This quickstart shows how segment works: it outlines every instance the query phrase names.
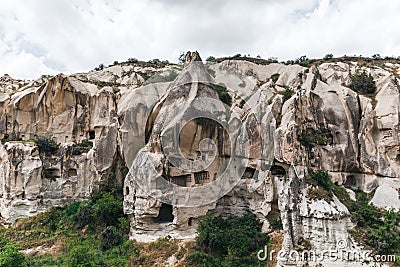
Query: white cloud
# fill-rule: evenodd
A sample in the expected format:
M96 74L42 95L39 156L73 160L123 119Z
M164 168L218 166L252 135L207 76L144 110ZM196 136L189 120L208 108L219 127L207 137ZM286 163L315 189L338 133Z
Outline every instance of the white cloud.
M176 61L180 52L185 50L198 50L203 57L232 55L238 53L255 55L266 57L275 56L282 60L291 59L304 55L311 57L321 57L329 52L335 55L352 54L371 55L377 53L384 55L398 55L400 48L400 34L399 21L397 13L400 8L400 1L394 0L379 1L371 0L308 0L304 1L292 0L281 1L277 0L221 1L172 0L168 1L154 0L131 1L127 0L112 1L102 0L97 1L89 0L40 0L3 1L0 11L0 75L6 73L19 78L35 78L43 74L50 74L58 72L70 73L89 70L101 63L109 64L115 60L122 61L130 57L134 57L146 60L153 58L167 59L171 61Z

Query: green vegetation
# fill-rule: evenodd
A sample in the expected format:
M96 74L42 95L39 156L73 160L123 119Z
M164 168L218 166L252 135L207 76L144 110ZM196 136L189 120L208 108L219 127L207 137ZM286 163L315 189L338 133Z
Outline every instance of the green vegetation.
M308 192L308 197L312 199L323 199L327 201L328 202L332 201L333 194L332 193L332 189L334 185L331 181L329 175L326 171L318 170L316 171L311 171L309 175L306 179L307 183L313 186L314 187L309 188L307 194Z
M311 191L309 197L314 198L323 198L328 201L332 199L333 194L348 208L352 222L355 224L357 230L353 233L360 243L364 240L367 245L374 249L377 253L384 254L395 254L400 252L400 212L382 210L368 203L370 200L368 194L360 190L356 191L356 201L351 200L345 188L332 183L328 173L319 169L318 171L311 172L306 182L314 186ZM313 193L318 195L312 195Z
M63 208L54 208L47 212L31 218L23 219L17 222L14 228L0 230L6 238L0 238L0 266L26 266L43 266L129 266L130 258L139 255L139 246L134 242L128 240L127 236L129 229L129 224L127 218L122 209L122 201L109 192L94 195L89 201L74 202ZM23 249L40 246L56 246L60 247L58 253L25 257L19 250L21 245ZM9 260L21 262L21 264L14 263Z
M276 74L271 75L271 78L274 83L276 83L279 78L280 74L278 73L274 73Z
M195 263L199 266L258 266L258 261L255 256L254 253L267 244L269 240L267 235L261 232L261 224L255 216L251 213L247 213L242 216L233 216L226 218L219 217L209 214L199 221L197 232L198 232L197 244L201 248L202 252L196 252L189 254L188 259L191 263Z
M112 87L117 87L121 85L115 82L111 82L103 81L95 80L97 81L92 81L94 84L100 88L107 87L107 86Z
M26 259L25 255L21 252L20 251L20 247L17 243L13 242L7 238L0 236L0 267L4 267L19 266L21 267L26 266Z
M374 249L379 253L383 254L394 253L400 253L400 211L396 212L392 210L388 211L379 209L369 203L369 199L366 193L360 191L356 193L357 201L353 201L348 208L351 213L351 218L358 228L357 237L361 240L365 240L365 243Z
M213 62L217 59L213 56L209 56L208 58L207 56L206 62Z
M229 106L231 106L232 102L232 98L229 94L227 90L227 88L222 85L217 85L219 84L215 85L215 88L218 94L220 100L224 103Z
M10 141L22 141L22 138L21 138L16 134L14 132L9 135L7 133L1 141L2 145L3 144Z
M282 92L281 93L283 96L283 103L290 99L293 96L294 92L292 89L288 88L287 88Z
M138 59L136 58L128 58L127 62L130 63L137 63L138 61Z
M39 152L48 155L54 154L56 153L58 149L58 145L55 139L51 137L47 137L38 135L36 135L33 140L35 142L39 149Z
M310 150L312 148L317 145L324 146L332 143L333 142L332 138L333 139L332 135L329 130L316 130L309 128L311 129L304 130L300 133L299 140L300 144Z
M146 79L146 84L156 83L163 82L169 82L174 81L178 74L175 70L172 70L161 74L157 74L150 77L151 78Z
M275 220L271 220L270 223L271 228L273 231L278 230L279 230L283 229L283 225L281 220L279 219L273 219Z
M87 152L93 147L93 143L90 141L86 140L81 143L77 144L73 146L72 154L75 155L80 155Z
M375 93L376 89L376 85L374 80L370 73L368 76L365 71L364 72L355 74L351 76L351 83L349 87L353 90L359 93L364 94L371 94Z
M305 67L309 67L310 65L313 61L313 60L308 59L306 55L302 56L294 60L288 60L285 64L289 65L294 64L299 64L301 66Z

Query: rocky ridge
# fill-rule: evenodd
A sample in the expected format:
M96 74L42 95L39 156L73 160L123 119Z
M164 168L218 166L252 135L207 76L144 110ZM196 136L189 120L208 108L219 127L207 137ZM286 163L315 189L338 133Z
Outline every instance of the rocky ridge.
M197 54L188 54L185 66L136 63L122 63L97 71L44 78L31 82L15 80L7 76L0 77L0 134L3 139L0 149L0 192L1 218L4 224L12 224L19 218L34 215L55 206L86 198L106 184L118 187L124 193L124 209L131 219L131 236L141 240L153 240L166 235L182 238L194 236L197 218L211 211L221 214L235 214L250 210L264 222L263 230L269 230L271 220L281 217L285 231L283 249L294 249L301 240L309 240L314 247L328 248L340 240L347 240L352 247L359 248L348 232L352 227L347 208L335 197L331 200L316 200L309 196L305 180L309 169L322 169L328 171L334 182L345 187L351 193L355 188L374 193L372 203L383 208L400 208L399 191L400 186L399 97L398 73L400 65L388 62L377 65L364 65L359 62L331 62L309 67L276 63L264 65L233 59L215 63L200 64L198 68L207 72L200 82L214 84L206 88L199 84L196 90L218 100L213 88L219 84L225 86L232 98L230 110L239 113L243 122L250 123L248 107L262 103L266 106L260 114L268 114L272 128L261 128L250 143L253 152L262 153L262 132L272 130L267 140L273 140L273 160L268 172L261 169L252 156L242 178L233 189L214 202L194 208L167 206L158 200L147 196L130 183L135 174L128 171L137 165L143 151L150 151L157 160L162 176L179 185L178 177L186 179L186 186L196 186L197 172L181 173L159 156L163 115L174 109L174 98L182 97L181 103L186 103L191 96L185 96L185 87L176 89L192 62L200 60ZM206 128L219 129L215 124L211 127L197 122L186 129L186 142L180 144L187 158L196 159L201 149L196 140L211 138L219 147L229 143L218 131L210 132ZM351 75L362 70L372 76L377 86L374 96L362 95L350 89ZM53 138L61 145L55 153L43 153L32 140L39 135ZM252 179L255 172L263 176L262 183L255 185ZM218 173L218 167L212 166L206 171ZM222 151L216 155L223 162ZM312 140L306 145L304 140ZM285 92L291 93L287 98Z

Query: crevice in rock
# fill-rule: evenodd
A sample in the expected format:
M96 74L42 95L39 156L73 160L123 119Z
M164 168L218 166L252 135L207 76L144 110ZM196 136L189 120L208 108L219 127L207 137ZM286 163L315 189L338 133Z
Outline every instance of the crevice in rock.
M165 99L163 101L155 105L151 111L150 114L147 119L145 129L145 144L147 144L148 143L153 130L153 127L156 119L164 103Z

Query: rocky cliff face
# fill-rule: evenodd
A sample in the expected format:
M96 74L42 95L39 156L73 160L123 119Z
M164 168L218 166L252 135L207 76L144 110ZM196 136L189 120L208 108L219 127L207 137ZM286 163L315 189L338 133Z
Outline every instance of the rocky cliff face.
M351 196L354 190L375 191L372 203L383 208L400 208L399 192L400 182L399 82L397 76L400 65L388 62L375 65L363 65L356 61L323 63L309 68L278 63L260 64L234 59L203 65L197 53L188 53L184 67L168 64L124 63L108 67L103 70L44 78L31 82L15 80L7 76L0 77L0 134L3 139L0 149L0 205L3 224L12 224L15 220L79 199L85 199L105 184L120 187L124 195L124 210L131 218L131 236L140 240L151 240L167 235L183 238L194 236L197 219L211 211L224 215L241 213L249 209L264 222L263 230L268 230L271 220L281 217L283 223L284 233L283 249L291 250L304 240L321 249L331 247L338 240L346 240L351 247L360 249L348 233L352 226L347 208L334 196L331 200L317 200L311 197L305 180L310 169L321 169L329 172L333 182L346 187ZM350 89L350 75L361 71L371 74L377 86L376 94L368 96L362 95ZM35 143L31 141L36 136L53 137L60 146L53 154L40 151Z

